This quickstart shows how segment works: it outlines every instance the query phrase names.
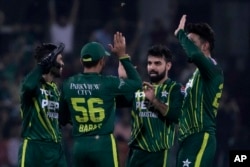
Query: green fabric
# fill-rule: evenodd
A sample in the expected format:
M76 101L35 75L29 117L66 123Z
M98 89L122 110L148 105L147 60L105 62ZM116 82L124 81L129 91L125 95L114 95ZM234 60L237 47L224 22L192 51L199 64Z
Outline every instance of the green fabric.
M159 85L154 85L155 89L155 94L158 100L168 105L168 114L164 117L145 99L145 95L142 90L136 91L133 104L132 115L132 129L131 138L129 144L131 148L137 148L151 152L155 152L171 148L173 146L175 137L175 130L176 126L175 121L176 123L178 119L180 114L180 109L182 104L183 96L181 92L181 85L175 82L168 78L163 84Z
M180 150L178 150L176 165L178 167L186 166L193 167L208 167L212 166L214 155L215 157L216 147L216 137L215 135L211 135L207 133L204 133L200 132L202 133L197 133L190 136L183 141L180 146Z
M88 43L82 47L81 52L81 58L84 62L95 61L99 60L100 59L105 56L110 56L110 52L109 54L105 49L100 43L96 42L92 42Z
M166 167L168 166L169 158L168 150L164 150L156 152L149 152L142 150L138 149L134 149L132 147L129 151L128 160L126 163L126 167Z
M125 58L120 60L124 67L128 75L128 79L122 79L117 77L111 76L104 76L100 74L94 73L85 73L77 74L71 77L66 81L63 84L62 94L60 103L61 111L60 117L64 117L64 119L69 119L62 122L66 123L71 121L73 125L73 136L77 137L82 136L97 135L103 135L112 133L114 128L115 114L115 99L116 95L123 95L128 93L130 94L141 88L142 83L139 75L128 58Z
M47 83L43 80L41 71L41 67L37 67L29 73L22 83L20 91L21 108L22 126L22 130L21 137L32 140L49 141L57 142L61 142L61 132L58 125L59 99L59 92L55 83Z
M94 136L89 136L79 137L75 139L73 147L73 166L76 167L118 167L119 165L118 154L114 136L112 135L98 135Z
M205 57L201 51L197 48L193 42L188 39L184 31L180 30L177 35L180 42L185 51L190 62L194 63L197 67L197 68L190 79L186 85L185 90L185 96L183 105L182 110L182 116L180 119L180 140L184 139L188 136L194 133L201 132L208 132L211 134L215 134L216 126L216 118L217 112L219 105L219 101L221 97L224 81L223 71L214 59Z
M61 144L59 143L30 140L25 139L20 146L19 150L18 159L18 166L21 167L48 167L67 167L67 164L63 149Z

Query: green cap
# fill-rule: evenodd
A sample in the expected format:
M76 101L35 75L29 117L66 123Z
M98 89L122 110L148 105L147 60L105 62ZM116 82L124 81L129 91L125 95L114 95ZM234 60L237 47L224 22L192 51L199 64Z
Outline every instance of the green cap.
M82 47L81 52L81 57L83 62L97 61L98 60L105 56L110 56L110 53L105 50L105 49L100 43L96 42L91 42L89 43L88 43Z

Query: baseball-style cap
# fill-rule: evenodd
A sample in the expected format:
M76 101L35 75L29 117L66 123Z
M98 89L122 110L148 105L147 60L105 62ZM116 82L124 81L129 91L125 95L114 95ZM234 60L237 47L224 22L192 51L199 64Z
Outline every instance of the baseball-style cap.
M105 56L110 56L110 53L107 51L105 49L100 43L96 42L91 42L89 43L88 43L82 47L81 52L81 57L83 62L97 61L98 60Z

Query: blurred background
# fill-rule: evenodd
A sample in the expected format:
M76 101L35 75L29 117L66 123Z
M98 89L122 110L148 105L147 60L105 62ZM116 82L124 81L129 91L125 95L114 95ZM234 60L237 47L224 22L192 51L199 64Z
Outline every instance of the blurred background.
M81 0L0 0L0 167L16 167L18 148L21 140L20 133L21 121L19 111L19 89L20 83L24 77L35 65L33 55L34 48L39 44L45 42L64 42L66 46L64 55L65 59L65 65L63 76L58 82L59 86L63 80L75 73L81 72L81 67L79 63L79 56L81 48L88 41L98 41L106 45L112 42L114 32L120 31L126 36L127 50L143 79L147 81L146 64L146 51L151 45L160 43L168 46L174 55L174 62L170 74L171 78L185 84L194 68L192 64L188 64L184 53L173 33L177 27L182 14L187 14L187 22L208 22L214 30L216 35L215 49L213 56L223 68L225 76L225 84L217 121L217 137L218 141L216 157L214 163L214 167L228 167L229 150L249 150L250 134L250 115L249 111L250 93L248 89L250 82L249 74L250 70L247 65L250 61L250 0L205 0L201 1L181 0ZM121 167L123 167L128 150L127 142L130 134L130 111L126 108L117 109L117 114L114 132L118 142L118 148ZM63 129L63 141L69 165L71 164L71 152L72 146L71 127L66 125ZM117 75L117 61L114 55L110 57L103 73L111 75ZM171 151L171 162L170 167L174 167L176 151L178 144Z

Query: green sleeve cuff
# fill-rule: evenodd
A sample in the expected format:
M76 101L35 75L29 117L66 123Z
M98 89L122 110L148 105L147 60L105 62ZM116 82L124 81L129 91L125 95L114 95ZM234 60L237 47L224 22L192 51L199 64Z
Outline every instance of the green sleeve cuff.
M124 54L126 55L119 57L119 60L126 59L130 59L130 56L128 54Z

